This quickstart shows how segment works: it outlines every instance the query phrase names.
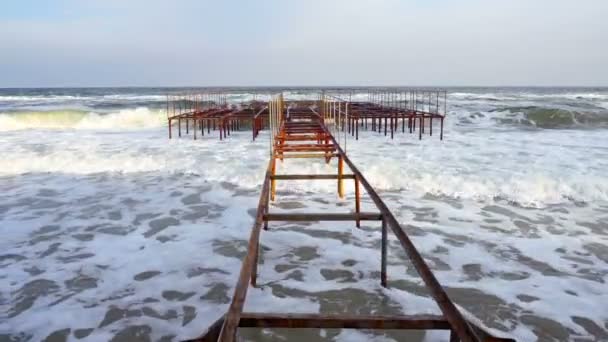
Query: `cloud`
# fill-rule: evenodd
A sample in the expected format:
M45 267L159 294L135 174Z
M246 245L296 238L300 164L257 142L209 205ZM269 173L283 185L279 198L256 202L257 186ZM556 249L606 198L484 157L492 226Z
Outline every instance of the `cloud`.
M608 78L608 47L605 43L608 22L602 16L608 12L608 1L588 0L583 4L564 0L509 1L451 0L417 1L380 0L290 1L269 0L253 2L235 1L174 1L62 0L50 15L23 11L8 11L0 16L0 75L0 86L41 86L278 85L606 85Z

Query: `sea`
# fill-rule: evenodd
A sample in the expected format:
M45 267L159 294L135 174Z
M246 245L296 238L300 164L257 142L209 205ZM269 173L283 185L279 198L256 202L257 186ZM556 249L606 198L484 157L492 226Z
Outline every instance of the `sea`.
M265 129L254 142L249 128L236 131L220 142L218 131L193 139L192 132L169 140L165 107L168 94L227 91L230 105L266 97L279 88L57 88L49 89L0 89L0 341L175 341L197 337L228 310L250 233L269 156L269 135ZM608 341L608 88L447 88L447 110L442 141L436 125L433 136L397 132L394 138L361 128L358 140L347 138L347 154L386 202L453 301L466 314L493 331L523 341ZM380 286L380 224L366 221L359 230L350 222L273 223L262 233L257 288L249 287L245 312L288 312L361 315L440 314L395 236L389 233L387 289ZM348 212L354 210L354 185L347 181L345 199L338 199L335 181L312 181L279 181L272 212ZM240 329L241 338L252 341L449 341L449 333L414 331ZM336 162L287 160L278 164L277 173L336 173ZM319 89L294 87L283 90L286 100L316 98ZM336 89L356 99L366 99L367 88ZM375 211L371 199L363 193L363 211Z

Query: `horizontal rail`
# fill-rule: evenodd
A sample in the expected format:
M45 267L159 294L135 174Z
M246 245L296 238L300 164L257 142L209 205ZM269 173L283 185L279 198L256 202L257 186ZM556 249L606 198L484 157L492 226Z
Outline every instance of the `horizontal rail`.
M300 314L258 313L242 313L239 327L276 328L305 328L328 329L426 329L449 330L451 325L441 316L433 315L391 316L376 315L372 316L338 315Z
M430 293L442 312L450 323L452 327L462 342L477 341L481 341L476 331L474 331L450 299L445 291L438 281L409 237L390 210L374 189L342 149L334 137L330 136L331 140L336 144L339 153L366 190L369 196L383 215L386 221L404 249L414 267L424 282Z
M259 244L259 239L261 227L263 223L263 213L268 204L270 187L270 178L272 163L272 158L268 164L257 208L257 212L248 243L248 251L243 260L240 271L237 285L230 305L227 313L226 320L222 326L219 338L223 341L234 341L236 332L244 304L250 280L252 276L254 267L256 267Z
M285 158L324 158L324 157L328 158L332 157L336 157L340 154L334 153L302 153L292 152L288 154L282 154L278 157L282 159Z
M334 174L317 174L313 175L309 174L285 174L283 175L271 175L271 180L336 180L341 178L344 179L355 179L355 174L346 174L341 176Z
M353 220L378 221L382 221L382 214L378 213L274 213L270 214L267 214L263 216L264 221L349 221Z

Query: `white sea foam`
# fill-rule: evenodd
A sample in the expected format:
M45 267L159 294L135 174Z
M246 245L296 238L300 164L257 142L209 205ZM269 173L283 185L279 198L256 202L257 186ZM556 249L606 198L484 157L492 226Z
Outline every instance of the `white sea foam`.
M7 131L33 129L70 129L103 130L143 129L150 128L159 127L166 124L166 114L161 111L154 111L144 107L133 109L126 109L111 113L105 114L100 114L93 112L74 110L42 111L34 112L0 113L0 131Z
M144 108L122 112L128 119L83 112L77 121L51 130L41 125L0 133L0 267L0 309L7 317L0 321L0 332L31 334L31 340L42 340L56 330L95 328L87 339L106 342L127 326L148 325L153 341L170 334L181 340L197 336L226 310L237 278L258 199L258 191L268 160L268 137L266 131L253 143L249 132L237 132L221 143L216 132L194 141L191 135L168 141L164 116ZM603 305L607 300L604 248L606 244L608 143L605 131L495 129L480 121L465 126L457 120L470 114L463 110L447 120L445 139L397 134L394 140L377 133L360 132L361 140L348 142L348 154L379 192L455 301L490 327L499 327L521 340L535 340L537 332L556 334L566 328L571 338L599 339L572 319L583 316L602 330L608 317ZM361 230L348 223L276 224L262 233L258 289L250 288L245 310L316 312L334 308L338 314L370 309L377 313L400 311L405 314L439 313L429 297L415 292L423 285L407 261L397 239L390 233L388 259L389 289L378 286L380 228L377 223L364 223ZM278 200L272 204L271 212L348 212L354 209L352 182L347 182L347 199L337 200L335 181L277 182ZM278 164L278 173L337 173L335 160L330 164L290 160ZM342 331L337 340L391 340L389 335ZM34 296L22 288L30 282L42 280L52 282L50 294ZM102 325L110 310L131 310L118 320ZM16 303L29 304L23 298L32 298L31 307L14 316ZM363 196L362 211L377 211L368 197ZM430 333L426 340L446 339L448 334ZM186 320L192 307L196 313L192 321ZM147 124L159 115L157 126ZM329 270L343 272L328 277ZM537 316L550 321L538 323Z
M604 157L597 157L585 164L578 164L587 158L579 153L587 147L555 146L550 153L543 152L545 147L528 147L529 154L538 154L533 160L516 155L503 156L503 163L521 163L522 170L508 171L495 157L504 153L506 147L499 143L487 148L488 155L470 159L459 146L467 140L439 143L428 139L403 149L400 156L385 153L390 150L398 150L400 140L413 137L400 135L394 141L368 133L361 133L361 141L350 141L354 158L365 171L366 176L377 189L389 191L403 191L487 202L498 200L511 201L523 206L537 207L573 201L587 202L608 200L608 181L602 171L606 163ZM205 136L202 142L182 139L169 141L160 138L166 132L155 129L146 134L134 132L132 137L117 135L112 143L93 131L83 133L34 131L28 132L27 138L46 142L45 148L20 144L21 135L4 140L13 142L0 158L0 174L12 175L36 172L54 172L78 174L91 174L101 172L129 173L154 171L166 174L194 174L209 180L230 182L245 188L256 188L259 184L258 176L263 172L267 151L265 136L250 146L219 141L216 136ZM123 116L119 113L106 117L87 115L75 125L69 127L88 129L131 129L164 124L159 121L146 121L158 117L146 110L135 110ZM330 164L310 164L299 161L278 164L278 173L336 173L335 160ZM290 191L303 192L312 190L330 193L336 189L329 181L290 184ZM246 166L257 171L244 175L238 170L245 154L257 156L260 161ZM571 157L570 167L578 167L568 171L559 169L560 159ZM247 140L249 133L242 132L234 134L231 139ZM515 140L509 144L525 146L528 142ZM517 135L507 135L508 139L517 139ZM404 163L394 163L395 158L401 159ZM128 148L124 147L130 140L133 144ZM601 148L595 153L606 154ZM354 186L346 182L349 189ZM594 134L601 138L601 132ZM484 140L478 137L479 144Z

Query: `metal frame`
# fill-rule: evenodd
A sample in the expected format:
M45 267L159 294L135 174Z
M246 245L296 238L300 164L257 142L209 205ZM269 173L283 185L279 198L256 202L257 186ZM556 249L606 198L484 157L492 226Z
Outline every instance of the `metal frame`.
M335 135L345 130L345 123L349 122L349 101L322 93L317 104L291 102L287 107L282 94L276 94L269 103L270 158L263 182L254 222L248 242L248 249L242 263L237 284L227 313L219 319L201 336L193 341L235 341L238 327L277 328L413 329L438 329L451 331L451 341L512 341L512 339L495 337L466 319L451 300L420 254L404 229L372 186L349 158ZM381 286L387 287L387 277L386 266L388 229L394 233L443 315L438 316L333 316L314 314L243 313L243 309L249 285L256 286L260 236L262 229L269 230L268 222L275 221L355 221L358 227L361 220L377 220L381 222L382 235L381 262ZM355 183L355 213L319 213L277 214L269 212L269 202L275 199L276 180L307 180L311 179L338 180L338 196L344 197L343 179L353 179ZM277 161L282 161L286 158L323 158L328 162L334 157L338 158L338 175L275 175ZM425 102L428 106L418 109L419 98L433 98L428 93L416 91L402 94L370 93L370 99L383 108L397 108L396 99L411 98L410 109L421 119L419 131L423 129L425 116L431 109L432 100ZM378 213L360 213L359 182L376 206ZM435 110L439 109L439 94L435 98ZM344 163L350 170L351 174L344 174Z

